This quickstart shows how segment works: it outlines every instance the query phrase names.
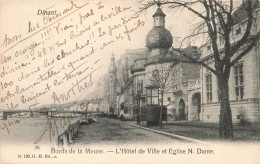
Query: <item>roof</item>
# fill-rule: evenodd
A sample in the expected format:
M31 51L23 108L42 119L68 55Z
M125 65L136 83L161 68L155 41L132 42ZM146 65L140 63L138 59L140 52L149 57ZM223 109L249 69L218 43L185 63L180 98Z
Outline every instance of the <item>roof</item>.
M161 26L157 26L150 30L150 31L146 37L146 46L148 49L157 48L169 48L171 47L173 42L173 38L171 34L165 27Z
M259 2L259 0L245 0L240 6L232 15L232 17L234 21L232 25L233 26L240 23L244 20L248 18L247 12L246 10L248 1L251 1L252 2L253 10L254 11L258 8L260 7Z
M169 51L168 51L163 54L158 55L147 58L146 62L145 62L144 66L155 64L162 63L167 63L177 61L179 59L180 55L177 55Z
M171 49L168 51L167 51L163 54L162 54L155 56L147 58L147 59L144 66L150 65L153 64L163 63L174 62L178 63L179 62L187 63L191 63L191 60L187 58L183 55L181 55L178 51ZM182 49L186 54L193 58L197 58L197 57L196 55L195 57L193 52L197 49L193 46L189 46L186 48Z
M165 17L166 16L161 9L161 8L158 7L156 11L153 15L153 17L160 16Z

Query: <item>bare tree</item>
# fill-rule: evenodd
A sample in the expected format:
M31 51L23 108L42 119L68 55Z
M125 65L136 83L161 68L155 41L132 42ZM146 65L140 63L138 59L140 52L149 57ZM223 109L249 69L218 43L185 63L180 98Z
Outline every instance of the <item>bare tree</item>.
M233 134L232 115L229 98L229 80L231 68L233 66L237 63L255 47L259 39L260 35L259 29L252 34L255 19L254 14L255 8L259 6L259 0L247 0L243 1L242 5L237 9L234 6L234 0L229 0L224 3L217 0L173 0L169 1L163 1L161 2L151 1L145 4L141 7L140 12L147 10L150 7L159 3L163 5L167 5L170 9L177 10L184 10L186 9L195 15L200 20L192 34L187 39L195 38L202 34L207 36L208 42L212 45L214 62L214 66L212 67L207 64L202 60L197 60L192 58L180 49L173 48L192 62L197 63L201 65L217 76L218 84L220 99L220 108L219 131L220 138L233 139ZM232 33L233 27L238 20L233 16L236 10L242 10L246 17L244 20L240 20L240 23L245 20L246 27L245 31L242 31L242 37L235 41L233 39L233 35ZM224 48L222 52L220 50L218 42L220 37L222 37L224 44Z
M141 112L140 101L142 97L142 90L138 90L137 88L137 91L135 91L133 90L132 94L134 101L135 99L135 104L134 108L137 108L137 124L141 124Z
M173 85L172 81L173 69L172 64L172 60L166 60L164 59L168 58L163 55L159 55L158 58L156 65L154 65L154 68L152 72L151 73L150 79L151 85L158 89L158 90L160 97L161 98L159 103L161 108L160 107L159 123L161 128L163 127L162 122L162 116L164 97L165 93L172 89L172 85Z

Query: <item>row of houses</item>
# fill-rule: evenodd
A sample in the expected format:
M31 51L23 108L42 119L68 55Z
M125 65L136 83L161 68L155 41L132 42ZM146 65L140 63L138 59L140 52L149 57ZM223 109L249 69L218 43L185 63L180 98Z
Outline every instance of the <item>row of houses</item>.
M112 55L108 73L99 80L103 84L99 84L99 94L101 99L109 105L108 112L116 114L129 114L134 117L140 115L140 108L144 109L161 105L162 104L167 107L167 111L168 119L210 122L218 122L220 110L219 95L216 76L207 69L197 64L191 63L184 56L180 54L180 51L184 52L191 58L205 62L209 66L214 67L213 51L210 42L200 47L192 46L177 50L172 48L173 38L171 34L165 27L165 15L159 6L153 16L154 22L154 26L147 35L146 40L146 48L142 48L133 50L127 50L118 60ZM230 101L232 110L233 122L236 123L243 119L253 122L260 122L260 65L259 40L254 48L235 65L232 68L229 81L229 87ZM246 18L243 14L243 8L240 8L232 15L237 18L233 25L233 44L242 36L246 28ZM254 35L259 29L260 14L259 1L256 6L254 14L254 21L251 34ZM220 50L224 48L223 39L220 35L218 39ZM162 86L164 86L163 96L162 93Z

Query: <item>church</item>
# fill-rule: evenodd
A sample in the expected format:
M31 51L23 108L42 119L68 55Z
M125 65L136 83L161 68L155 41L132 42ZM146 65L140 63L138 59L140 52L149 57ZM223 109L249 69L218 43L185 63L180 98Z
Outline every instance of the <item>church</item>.
M111 58L111 64L109 68L109 98L110 112L117 114L128 114L135 118L144 115L143 111L147 112L147 110L154 111L160 109L156 108L162 104L166 109L163 114L164 120L181 120L219 123L220 107L218 89L216 76L205 68L197 64L191 63L182 55L172 47L173 41L173 37L170 31L165 28L166 21L165 20L166 16L159 5L156 11L152 16L153 18L153 28L148 32L145 40L146 48L143 48L127 51L124 56L116 61L113 55ZM260 122L260 64L259 41L257 41L255 47L235 65L232 67L229 80L229 92L233 123L248 122ZM212 46L208 43L199 47L191 46L181 49L183 51L192 58L203 61L209 66L214 67L214 62ZM243 7L239 7L232 15L235 21L232 27L232 36L234 43L241 37L246 29L246 18L243 12ZM255 35L259 31L260 15L259 1L255 1L257 2L254 9L254 20L251 35ZM224 49L223 39L218 38L218 42L220 51ZM120 65L120 69L116 68Z
M172 49L173 39L171 32L165 28L165 16L159 4L156 11L153 15L153 28L148 33L145 40L146 48L129 51L124 59L124 67L121 74L117 74L117 65L116 67L114 56L111 57L111 63L109 68L110 82L109 89L110 87L110 108L112 113L117 107L117 114L120 115L120 113L129 114L134 118L135 118L141 115L143 120L151 119L153 120L159 118L161 105L163 102L163 112L162 114L163 120L167 120L167 114L170 119L181 120L188 120L188 112L187 85L189 80L199 78L199 71L200 67L196 64L190 63L181 55L176 51ZM190 46L182 50L192 57L198 58L198 47ZM121 78L124 82L120 84ZM115 89L115 87L119 88L121 89ZM115 94L117 98L115 100Z

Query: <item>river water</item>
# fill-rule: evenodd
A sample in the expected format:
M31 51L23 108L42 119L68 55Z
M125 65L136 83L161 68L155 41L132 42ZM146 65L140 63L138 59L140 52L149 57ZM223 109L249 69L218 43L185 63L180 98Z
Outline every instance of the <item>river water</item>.
M38 117L40 118L9 118L6 120L0 120L0 144L2 145L11 143L14 144L34 144L41 145L43 144L48 145L56 145L58 136L63 133L67 129L69 125L74 123L78 121L80 119L79 117L67 118L54 118L50 119L46 117L42 118Z

